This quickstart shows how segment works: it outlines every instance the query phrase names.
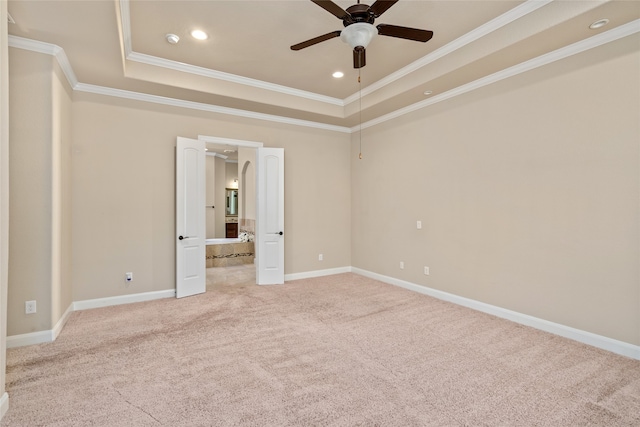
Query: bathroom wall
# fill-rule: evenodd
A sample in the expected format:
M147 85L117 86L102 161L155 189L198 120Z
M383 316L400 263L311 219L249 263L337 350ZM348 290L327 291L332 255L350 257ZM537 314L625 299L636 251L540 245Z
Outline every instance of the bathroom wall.
M206 165L206 184L205 207L206 229L206 238L213 238L217 237L216 232L219 232L217 224L217 213L216 209L211 207L216 205L216 174L217 170L216 165L216 157L211 155L207 155L205 163Z
M226 187L225 189L227 164L225 159L216 156L215 161L216 165L215 182L215 193L214 208L216 220L216 227L215 238L224 238L226 235L226 208L225 204L226 196Z

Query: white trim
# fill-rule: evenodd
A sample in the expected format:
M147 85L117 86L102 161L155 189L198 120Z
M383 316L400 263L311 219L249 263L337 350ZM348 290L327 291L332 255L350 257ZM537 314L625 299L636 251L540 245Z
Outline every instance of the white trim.
M6 348L12 348L31 345L52 342L54 339L52 330L44 330L46 331L41 331L24 334L9 336L7 336L6 343Z
M210 152L208 151L204 154L207 156L220 158L226 161L227 161L228 157L228 156L220 154L215 152Z
M354 273L423 294L505 319L586 344L634 359L640 360L640 346L628 343L556 323L474 300L398 279L358 268L352 267Z
M128 57L132 52L131 29L131 20L130 15L129 0L120 0L120 15L123 35L124 58Z
M0 419L2 419L7 412L9 408L9 396L7 392L4 392L1 398L0 399Z
M49 343L55 341L64 327L72 311L74 311L118 305L140 302L150 301L165 298L174 298L176 294L175 288L170 290L158 291L128 295L95 299L91 300L77 301L72 303L52 330L47 330L24 334L8 336L6 342L6 348L12 348L36 344Z
M177 71L209 78L243 85L285 94L330 104L344 107L344 100L312 92L301 90L286 86L250 78L240 76L233 74L175 61L133 51L132 46L130 9L129 4L129 0L120 0L120 8L125 54L126 61L127 60Z
M8 43L9 47L17 48L50 55L56 57L58 63L66 77L69 84L74 90L78 83L77 79L64 50L57 45L34 40L12 35L8 35Z
M136 52L132 52L125 58L128 60L145 64L213 79L239 84L256 88L312 100L322 102L328 104L344 107L345 103L342 99L337 98L292 88L285 86L214 70L202 67L170 60Z
M148 94L81 83L79 83L73 88L79 91L140 101L191 109L254 119L314 128L346 133L350 133L350 129L347 127L331 125L310 121L243 110L238 109L207 104Z
M285 274L285 282L304 279L327 276L332 275L351 272L352 268L349 266L345 267L341 267L329 269L311 271L299 273Z
M74 311L73 307L73 303L69 305L69 306L65 312L56 324L52 330L52 341L53 341L57 338L64 327L69 318L70 314Z
M608 31L532 59L453 89L420 102L416 103L350 128L322 123L236 109L123 90L81 83L78 82L65 54L63 49L54 45L10 35L8 39L10 47L19 48L52 55L56 57L71 86L74 90L177 107L287 124L352 134L362 130L468 92L585 51L636 33L640 31L640 18ZM546 2L548 0L530 0L526 3Z
M366 277L403 288L498 317L573 340L634 359L640 360L640 346L628 343L549 321L496 306L424 286L350 266L289 274L285 275L285 282L351 272ZM7 337L7 348L11 348L54 341L66 322L70 311L74 311L175 297L175 289L73 302L53 330L43 331Z
M120 10L125 54L125 58L132 61L182 72L267 90L344 107L348 104L357 101L360 96L359 92L344 99L337 98L245 77L157 57L133 51L132 46L130 6L130 0L120 0ZM554 0L528 0L442 47L368 86L362 90L362 95L367 95L390 84L423 67L495 31L548 4Z
M368 128L443 101L517 75L566 58L634 34L640 31L640 18L608 31L599 34L516 65L497 72L430 98L397 110L351 128L351 133L357 132L361 129Z
M79 301L73 302L73 311L79 311L89 309L141 302L149 301L166 298L174 298L176 295L176 289L170 289L168 290L156 291L150 292L126 295Z
M205 135L198 135L198 140L202 140L208 143L212 143L217 144L243 147L254 148L259 148L264 146L264 143L260 142L244 140L234 139L222 137L209 136Z
M467 45L536 10L548 4L554 0L528 0L521 4L453 41L391 74L362 89L362 95L365 96L390 84L421 68L426 66L443 57L450 54ZM345 106L360 99L359 91L344 99Z

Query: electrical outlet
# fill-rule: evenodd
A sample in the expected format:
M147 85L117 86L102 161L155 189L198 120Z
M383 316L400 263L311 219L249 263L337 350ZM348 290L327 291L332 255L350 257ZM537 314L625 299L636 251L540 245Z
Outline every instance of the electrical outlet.
M399 265L400 269L404 269L404 262L402 261L401 260Z
M125 275L125 281L128 282L132 282L133 280L133 273L131 272L127 272Z
M429 267L427 266L425 266L424 269L424 275L429 275L430 273Z
M422 229L422 223L419 219L417 222L417 229Z
M318 256L318 260L321 261L323 261L323 254L319 254Z
M25 304L25 313L27 314L31 314L36 313L36 301L34 300L30 301L26 301Z

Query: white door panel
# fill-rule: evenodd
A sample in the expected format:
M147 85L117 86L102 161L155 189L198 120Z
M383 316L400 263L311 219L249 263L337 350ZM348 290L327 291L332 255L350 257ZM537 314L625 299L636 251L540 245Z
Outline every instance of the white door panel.
M284 284L284 150L280 148L258 148L257 176L258 180L257 239L258 252L257 260L257 284Z
M201 141L178 137L177 141L176 162L176 296L179 298L205 292L206 288L206 235L205 212L205 193L206 177L205 172L205 142Z

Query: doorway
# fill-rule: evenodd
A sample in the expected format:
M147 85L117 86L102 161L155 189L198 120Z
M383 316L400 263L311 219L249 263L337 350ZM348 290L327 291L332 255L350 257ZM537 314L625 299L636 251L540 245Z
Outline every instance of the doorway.
M208 144L238 147L238 160L243 166L239 186L244 189L244 196L240 196L239 211L246 215L238 220L241 237L244 231L254 232L255 261L253 269L255 273L255 283L263 285L284 283L284 148L264 148L262 143L204 136L199 136L197 141L178 137L178 152L182 153L181 145L193 146L188 157L201 162L203 166L191 167L181 167L179 155L176 159L177 183L184 181L185 171L203 170L206 156L205 148ZM177 220L181 217L182 212L193 213L177 223L176 232L177 247L176 254L176 266L185 265L188 273L198 273L184 275L192 282L198 282L199 292L206 292L206 258L205 254L200 258L195 251L186 251L195 256L188 259L179 256L187 252L180 250L186 241L191 243L191 235L184 235L183 227L191 227L189 218L203 218L197 222L202 229L198 234L203 249L206 249L206 225L204 219L207 206L205 195L206 189L206 177L202 173L202 179L198 178L192 185L178 185L177 188L182 188L189 194L194 193L194 188L202 189L197 191L198 197L184 198L179 196L180 192L176 192L176 204ZM179 290L185 280L178 277L176 283L176 295L189 296ZM221 239L225 244L227 239ZM189 292L192 295L198 292Z
M199 137L206 140L207 157L206 162L207 171L206 188L207 195L206 210L207 219L206 278L207 291L222 285L242 284L249 282L256 283L255 260L255 215L247 215L247 179L255 181L255 176L247 177L246 173L240 174L243 164L249 164L253 167L257 147L239 146L238 141ZM250 203L253 196L249 195Z

